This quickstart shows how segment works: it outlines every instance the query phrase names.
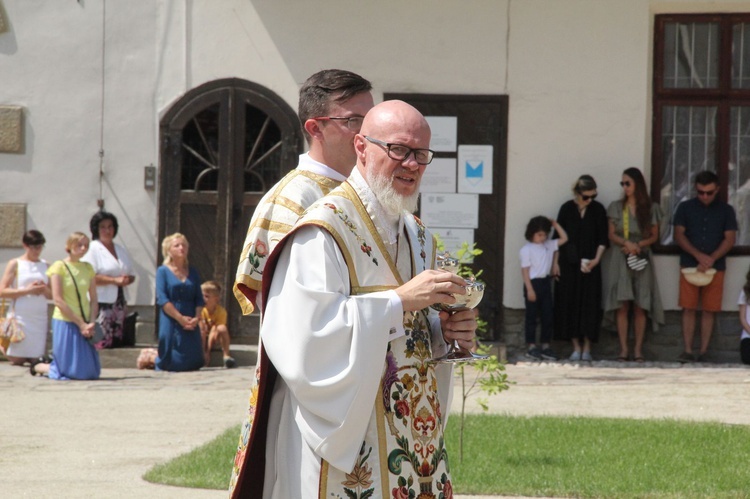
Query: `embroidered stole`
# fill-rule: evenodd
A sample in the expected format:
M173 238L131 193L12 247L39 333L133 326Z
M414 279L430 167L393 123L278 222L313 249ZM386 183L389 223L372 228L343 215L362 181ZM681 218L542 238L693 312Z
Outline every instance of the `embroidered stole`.
M272 252L277 244L292 228L306 208L338 186L340 182L331 178L305 170L295 169L288 173L277 185L273 191L269 191L261 200L253 215L246 237L237 270L233 291L242 309L244 315L249 315L254 309L252 303L239 288L240 284L257 292L261 291L263 273L268 255Z
M394 489L399 489L407 497L434 497L450 488L449 467L444 443L442 414L438 394L438 385L434 364L427 362L433 357L431 325L426 310L404 313L405 335L390 342L386 356L380 385L381 395L375 399L364 442L352 470L339 470L322 461L319 497L388 497ZM300 225L313 224L325 228L335 239L347 263L352 294L363 294L397 287L423 270L434 266L435 251L433 241L419 220L409 215L405 220L406 237L401 237L399 254L409 257L407 275L401 275L364 206L351 185L345 182L330 195L310 209L300 221ZM389 331L372 331L372 334L389 334ZM404 252L404 243L408 244L408 252Z

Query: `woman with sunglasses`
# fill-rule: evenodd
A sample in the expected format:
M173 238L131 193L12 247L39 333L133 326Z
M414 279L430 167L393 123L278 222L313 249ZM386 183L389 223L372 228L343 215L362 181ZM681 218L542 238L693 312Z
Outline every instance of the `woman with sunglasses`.
M664 322L663 309L653 267L650 261L650 246L658 240L661 213L659 205L651 203L643 175L639 169L632 167L624 170L620 184L623 190L623 199L611 203L608 208L610 249L606 252L603 260L604 272L604 297L605 312L615 312L620 348L618 361L634 360L639 363L645 361L642 350L648 313L655 331ZM628 323L631 306L634 324L634 346L631 358L628 343Z
M597 184L591 175L581 175L572 187L574 198L564 203L560 208L557 218L558 223L568 234L568 243L560 248L557 254L557 268L559 276L555 288L555 332L557 339L572 341L574 350L570 357L572 361L591 361L591 343L598 340L602 316L602 285L600 261L608 243L606 210L597 200Z

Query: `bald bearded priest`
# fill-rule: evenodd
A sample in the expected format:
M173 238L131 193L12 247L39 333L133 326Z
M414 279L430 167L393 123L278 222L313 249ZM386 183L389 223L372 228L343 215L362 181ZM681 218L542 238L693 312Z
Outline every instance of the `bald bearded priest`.
M455 303L454 294L464 294L463 279L448 272L434 270L435 249L432 236L412 213L416 207L421 176L434 155L429 149L430 131L426 120L415 108L401 101L387 101L374 107L366 116L360 133L354 137L357 165L348 181L311 206L269 258L263 280L264 309L257 383L251 392L251 420L243 430L230 487L233 497L273 499L351 497L452 497L453 491L443 433L451 398L452 365L431 363L430 359L443 353L453 339L469 349L473 344L476 322L473 310L439 314L428 307L436 302Z

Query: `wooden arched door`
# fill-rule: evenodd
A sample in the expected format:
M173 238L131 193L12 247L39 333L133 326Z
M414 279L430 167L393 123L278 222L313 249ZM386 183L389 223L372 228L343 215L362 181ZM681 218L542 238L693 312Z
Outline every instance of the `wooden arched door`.
M251 215L264 193L287 172L295 167L303 147L303 138L298 118L292 108L272 91L254 83L237 79L225 79L207 83L190 91L175 103L161 121L160 132L159 220L158 229L159 242L166 235L176 232L185 234L190 244L189 264L197 268L203 280L214 279L223 285L232 336L252 335L257 327L257 321L242 320L239 307L231 292L237 265Z

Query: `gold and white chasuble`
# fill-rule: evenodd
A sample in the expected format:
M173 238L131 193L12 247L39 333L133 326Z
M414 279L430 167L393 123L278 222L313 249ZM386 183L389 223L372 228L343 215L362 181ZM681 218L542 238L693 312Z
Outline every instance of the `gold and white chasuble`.
M232 480L233 497L294 498L449 498L453 497L449 463L443 435L451 395L452 365L428 362L446 351L437 313L429 309L404 313L394 289L435 263L434 240L417 218L404 213L395 240L384 240L377 203L368 191L361 194L362 176L355 175L309 209L290 235L291 243L280 245L277 271L285 271L284 277L264 286L268 301L261 333L263 348L258 373L259 382L250 398L256 404L241 437ZM292 244L319 245L327 255L307 263L327 267L322 290L300 289L299 299L282 307L273 303L276 291L295 297L297 284L293 274L305 271L288 260ZM256 446L265 446L263 464L258 462L261 455ZM264 484L258 488L261 473Z
M262 198L253 214L247 233L237 269L233 290L244 315L250 315L254 309L253 303L247 294L255 295L260 292L264 268L268 257L278 243L292 228L306 208L338 186L345 179L341 174L304 154L300 156L297 168L289 172L270 190Z

